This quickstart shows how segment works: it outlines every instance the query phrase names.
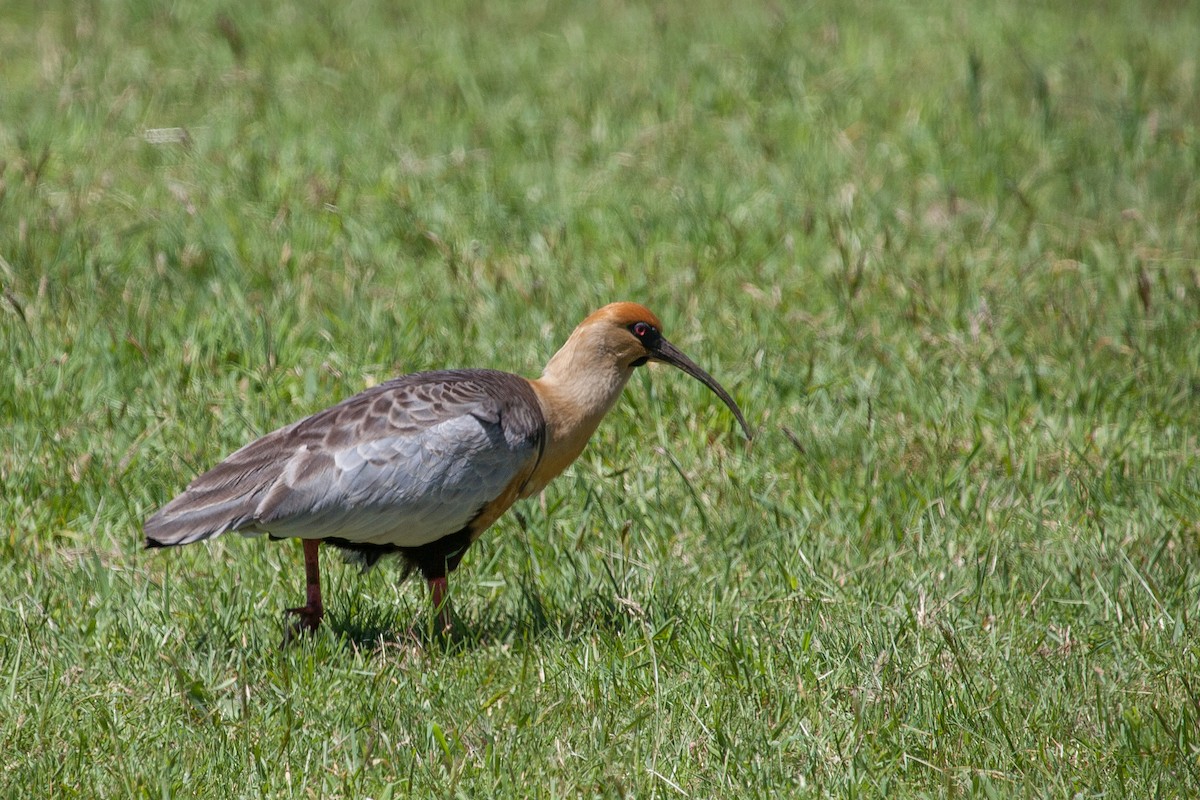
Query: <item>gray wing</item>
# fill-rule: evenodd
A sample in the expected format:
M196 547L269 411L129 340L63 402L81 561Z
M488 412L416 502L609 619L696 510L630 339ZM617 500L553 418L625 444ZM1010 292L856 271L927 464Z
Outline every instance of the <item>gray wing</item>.
M526 479L541 455L545 426L539 403L527 381L514 375L484 369L411 374L370 389L333 407L255 440L194 480L185 491L145 521L147 547L183 544L232 531L314 539L335 536L353 542L417 547L462 529L489 503L517 481Z

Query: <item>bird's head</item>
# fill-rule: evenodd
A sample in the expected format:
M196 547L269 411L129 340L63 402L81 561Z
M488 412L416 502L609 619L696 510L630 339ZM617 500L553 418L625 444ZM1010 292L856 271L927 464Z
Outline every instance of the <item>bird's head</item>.
M710 375L666 339L661 332L661 321L648 309L631 301L608 304L587 317L571 336L594 355L610 360L626 372L653 361L671 364L704 384L722 400L735 416L748 439L752 437L750 429L739 407L725 389Z

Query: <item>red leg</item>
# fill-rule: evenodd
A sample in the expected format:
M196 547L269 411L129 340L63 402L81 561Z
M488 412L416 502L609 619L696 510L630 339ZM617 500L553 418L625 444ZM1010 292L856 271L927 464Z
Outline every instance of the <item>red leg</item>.
M448 581L446 577L433 578L428 581L434 610L438 617L441 633L449 633L453 627L447 595L448 589Z
M297 617L289 627L285 642L300 633L315 631L323 619L323 605L321 597L319 555L320 540L303 539L306 579L306 606L288 609L287 613Z

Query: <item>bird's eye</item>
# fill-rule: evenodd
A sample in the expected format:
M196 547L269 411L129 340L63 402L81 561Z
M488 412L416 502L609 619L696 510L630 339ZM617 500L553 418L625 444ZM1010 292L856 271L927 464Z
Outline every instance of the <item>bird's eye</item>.
M651 326L644 322L638 322L633 325L631 329L634 334L640 338L644 338L652 329Z

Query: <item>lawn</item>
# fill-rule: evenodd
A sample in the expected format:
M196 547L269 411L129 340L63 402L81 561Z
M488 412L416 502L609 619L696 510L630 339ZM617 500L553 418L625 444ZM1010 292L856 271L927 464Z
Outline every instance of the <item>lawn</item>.
M7 2L0 28L0 646L0 789L24 797L1194 797L1200 793L1200 20L1189 2L763 2L378 2L234 4L228 2ZM664 366L640 371L581 458L538 498L520 503L472 549L450 583L461 626L448 641L431 635L426 589L389 562L365 574L326 553L326 628L282 650L283 609L303 602L301 547L233 536L169 551L142 550L141 521L201 471L249 440L404 371L482 365L533 376L588 311L618 298L641 301L662 316L666 335L732 391L758 434L747 444L727 410L699 384Z

